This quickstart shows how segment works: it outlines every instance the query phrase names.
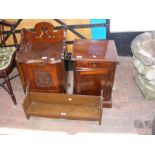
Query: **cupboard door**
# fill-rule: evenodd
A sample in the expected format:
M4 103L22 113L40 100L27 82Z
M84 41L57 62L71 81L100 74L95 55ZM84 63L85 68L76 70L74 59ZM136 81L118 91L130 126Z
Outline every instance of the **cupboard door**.
M24 80L25 80L27 85L29 84L30 90L33 91L51 92L64 92L65 88L65 84L63 64L61 63L52 64L42 63L33 63L29 64L21 64L21 67L23 72Z
M112 69L91 69L89 70L81 70L75 71L75 93L83 95L95 95L100 96L102 91L103 98L106 102L107 101L111 99L111 95L113 82L113 73L114 73Z

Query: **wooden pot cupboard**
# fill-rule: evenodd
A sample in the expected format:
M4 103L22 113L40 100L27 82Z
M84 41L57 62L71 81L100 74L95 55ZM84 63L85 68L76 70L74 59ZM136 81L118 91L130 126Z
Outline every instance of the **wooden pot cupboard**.
M66 30L62 28L56 31L51 23L45 22L41 22L36 24L33 31L23 29L21 33L21 40L20 47L16 54L16 61L23 89L26 94L25 98L23 102L23 106L27 119L32 116L59 118L83 120L91 120L98 121L101 125L103 107L112 107L111 99L111 95L117 60L117 53L114 41L94 41L85 39L83 40L75 40L73 46L73 52L70 59L68 59L65 42L66 40ZM67 61L74 64L73 77L74 80L70 80L69 75L64 66L65 61ZM68 81L73 87L72 93L68 93Z
M75 94L88 95L92 95L101 96L103 99L103 107L112 107L111 94L113 85L116 66L118 59L117 52L114 41L110 40L101 41L89 40L85 39L87 40L78 40L74 41L74 47L72 57L71 59L74 65L74 92Z

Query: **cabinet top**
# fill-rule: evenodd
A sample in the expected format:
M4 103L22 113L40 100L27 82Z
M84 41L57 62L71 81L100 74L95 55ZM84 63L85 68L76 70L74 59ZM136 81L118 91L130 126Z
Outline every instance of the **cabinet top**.
M27 63L31 61L40 61L53 62L53 64L55 60L61 60L63 56L62 55L63 51L63 47L61 43L51 44L45 43L39 44L41 43L34 43L32 44L27 44L21 47L19 51L17 51L16 56L16 61L20 62L24 62Z
M98 61L107 61L118 62L118 57L116 48L115 43L113 40L103 40L105 41L95 40L84 39L80 40L75 40L73 44L73 47L72 60L76 61L77 60L81 60Z

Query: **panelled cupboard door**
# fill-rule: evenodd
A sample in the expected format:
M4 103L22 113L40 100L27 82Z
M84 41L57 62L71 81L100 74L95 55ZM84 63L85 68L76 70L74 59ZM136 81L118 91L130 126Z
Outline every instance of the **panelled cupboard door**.
M36 63L25 64L23 63L20 64L22 69L24 80L27 86L28 84L31 91L50 92L64 92L65 90L65 86L64 71L64 67L63 62L59 63L51 64L43 62L38 62Z
M74 76L75 86L75 92L76 94L87 95L95 95L99 96L102 95L104 100L107 101L111 99L111 95L113 82L114 78L114 69L112 68L104 68L88 69L89 68L81 70L76 69Z

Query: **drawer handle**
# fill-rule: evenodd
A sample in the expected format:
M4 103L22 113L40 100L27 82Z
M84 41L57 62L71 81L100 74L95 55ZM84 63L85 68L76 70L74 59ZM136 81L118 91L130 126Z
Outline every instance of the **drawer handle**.
M75 56L77 57L75 58L82 59L82 56L78 55L79 56Z
M55 59L56 58L51 58L51 61L54 61Z
M61 112L60 115L64 116L68 113Z
M46 56L42 56L41 59L46 60L48 58Z
M68 98L68 101L72 101L72 98Z

